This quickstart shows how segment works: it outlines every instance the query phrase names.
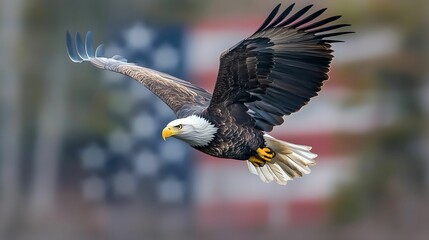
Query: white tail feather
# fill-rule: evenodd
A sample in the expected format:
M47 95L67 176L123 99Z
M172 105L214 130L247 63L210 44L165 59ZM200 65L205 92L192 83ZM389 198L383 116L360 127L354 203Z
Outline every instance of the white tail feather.
M311 152L310 153L311 147L289 143L281 140L276 139L266 133L264 137L267 147L271 148L276 154L276 156L272 160L261 167L255 167L249 160L247 163L248 168L251 173L259 176L261 180L268 183L274 180L279 184L286 185L287 181L303 176L303 174L309 174L311 171L309 167L315 165L316 163L313 159L318 155Z

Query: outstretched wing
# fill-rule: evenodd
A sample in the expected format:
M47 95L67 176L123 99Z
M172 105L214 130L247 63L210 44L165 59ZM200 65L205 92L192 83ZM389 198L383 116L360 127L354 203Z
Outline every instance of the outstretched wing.
M322 20L312 21L323 13L327 8L319 10L305 17L303 16L313 5L305 7L288 18L295 4L290 5L276 18L280 7L280 3L271 13L259 29L251 36L245 39L221 55L219 72L212 99L209 108L213 110L234 104L243 104L248 108L242 108L242 114L248 114L255 120L256 128L266 131L271 131L273 126L283 124L283 115L288 115L297 111L309 101L311 97L316 96L324 81L328 79L329 66L333 57L330 43L339 41L329 39L329 37L350 33L351 32L339 32L331 31L350 25L346 24L326 25L340 18L340 16L334 16Z
M128 63L126 59L118 55L114 56L111 58L102 57L103 45L98 46L94 53L92 45L92 36L91 32L86 33L85 42L82 40L79 33L76 34L74 47L71 35L67 31L66 38L68 55L73 62L80 63L85 61L91 63L96 67L120 73L128 76L141 83L160 98L163 101L178 115L181 109L186 106L207 106L211 98L211 94L205 90L188 82L154 70L138 66L132 63Z

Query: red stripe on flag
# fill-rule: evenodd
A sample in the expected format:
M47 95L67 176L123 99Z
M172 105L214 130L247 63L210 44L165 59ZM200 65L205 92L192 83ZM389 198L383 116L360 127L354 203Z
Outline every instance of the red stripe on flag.
M199 227L203 229L207 229L220 228L225 229L225 227L243 228L256 227L268 223L269 213L269 206L268 202L255 202L243 201L241 202L219 202L218 204L204 205L198 206L197 215Z
M191 81L199 86L212 93L217 79L218 70L215 68L218 66L213 66L213 71L208 71L194 72L190 74L190 77Z
M297 200L294 200L288 203L287 204L289 224L294 225L302 225L315 224L319 224L326 221L327 217L327 204L325 200L319 199L301 199Z
M264 226L270 223L270 211L273 210L270 202L253 201L229 202L221 201L215 204L203 204L197 207L197 216L199 227L206 230L219 228L224 229L226 227L243 228L247 228ZM280 211L283 216L281 218L284 222L278 223L281 225L285 224L292 226L319 224L323 223L327 221L328 213L327 201L322 199L297 199L295 200L287 201L276 206L276 211Z

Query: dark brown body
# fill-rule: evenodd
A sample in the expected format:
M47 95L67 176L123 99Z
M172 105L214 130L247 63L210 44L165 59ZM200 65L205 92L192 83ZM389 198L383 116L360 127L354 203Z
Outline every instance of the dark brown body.
M241 160L247 160L252 155L256 154L256 149L264 146L263 131L255 129L253 120L249 116L245 116L241 119L237 119L237 116L234 116L234 112L243 106L240 104L235 104L224 108L217 108L216 110L206 109L189 113L182 117L186 117L193 114L205 118L217 127L218 129L214 139L206 146L198 147L193 147L196 149L210 155L221 158L227 158Z

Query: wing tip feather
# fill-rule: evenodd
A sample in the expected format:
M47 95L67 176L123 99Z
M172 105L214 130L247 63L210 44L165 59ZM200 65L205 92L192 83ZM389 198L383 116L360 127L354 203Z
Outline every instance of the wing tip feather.
M100 44L94 51L93 44L93 36L92 31L88 31L85 36L85 40L82 40L81 34L78 31L75 35L74 43L70 31L66 31L66 47L68 56L72 62L80 63L86 61L90 62L96 66L100 68L105 68L109 66L106 66L115 62L119 62L128 64L133 65L132 63L128 63L127 59L121 56L117 55L111 58L103 58L104 49L104 45Z
M313 34L341 28L352 26L349 24L340 24L322 27L341 18L343 15L337 15L326 18L319 20L313 21L325 12L328 8L322 8L316 11L305 17L303 17L315 4L310 4L302 8L295 13L291 16L287 18L290 13L295 5L295 3L293 3L286 8L279 16L278 13L281 6L280 2L270 13L263 23L254 34L274 28L278 27L285 28L295 29ZM342 32L336 35L350 34L354 32L346 31L348 32ZM337 42L336 40L332 41L329 40L329 42Z

